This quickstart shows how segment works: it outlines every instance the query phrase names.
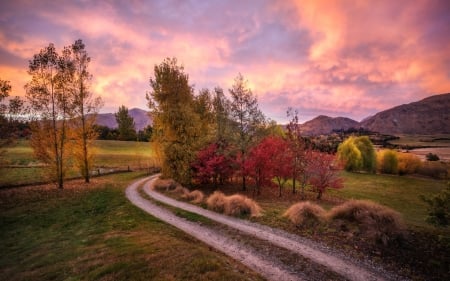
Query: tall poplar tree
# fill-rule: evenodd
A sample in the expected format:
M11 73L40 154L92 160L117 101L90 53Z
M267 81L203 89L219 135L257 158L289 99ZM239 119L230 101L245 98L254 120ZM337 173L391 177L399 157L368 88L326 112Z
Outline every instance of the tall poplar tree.
M118 124L119 140L126 141L136 140L137 137L135 127L135 123L133 117L129 115L128 108L123 105L121 106L120 106L118 111L115 115L116 121Z
M193 90L189 83L189 77L184 71L183 66L179 66L175 58L167 58L160 64L154 66L154 77L150 78L151 92L147 93L147 99L149 102L149 108L152 110L154 126L153 140L163 156L162 163L162 170L163 176L172 178L184 184L189 184L191 180L191 170L190 166L195 158L195 154L198 148L198 142L202 133L200 127L200 118L194 109L194 101Z

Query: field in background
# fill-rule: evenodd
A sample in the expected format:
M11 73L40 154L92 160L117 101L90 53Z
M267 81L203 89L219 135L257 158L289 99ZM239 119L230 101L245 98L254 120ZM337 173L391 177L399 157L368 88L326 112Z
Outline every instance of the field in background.
M0 190L0 253L0 280L79 280L262 280L257 275L232 259L215 251L211 251L207 245L199 242L173 227L158 220L132 205L124 195L124 189L131 181L144 175L143 173L135 173L116 174L94 179L87 187L79 180L68 182L65 190L58 190L53 185Z
M146 169L157 165L151 148L151 144L147 142L131 142L103 140L97 140L95 143L95 150L96 154L93 174L101 174L113 172L119 170L135 170ZM45 170L44 166L33 158L33 152L28 142L24 140L20 140L16 145L7 149L2 161L2 167L0 167L0 187L15 185L20 185L46 181ZM74 171L69 173L69 177L76 177L80 175Z
M425 159L425 155L429 153L437 154L442 161L450 162L450 134L441 134L437 135L398 135L399 139L388 141L392 144L397 145L403 147L407 147L414 148L409 150L412 153L416 154L423 160Z

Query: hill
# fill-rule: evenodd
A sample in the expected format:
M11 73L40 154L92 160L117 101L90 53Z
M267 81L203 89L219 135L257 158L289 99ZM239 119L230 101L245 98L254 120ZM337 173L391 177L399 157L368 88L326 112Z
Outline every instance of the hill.
M135 125L135 129L137 130L141 130L147 126L152 124L152 120L149 116L147 111L141 109L135 108L129 110L129 115L134 118ZM110 128L117 128L117 124L114 113L104 113L102 114L98 114L97 117L97 122L95 122L99 125L106 126Z
M303 134L312 136L315 135L328 134L335 130L347 130L351 128L360 128L359 122L358 122L349 118L342 117L338 117L334 118L322 115L321 115L313 119L302 124L300 127Z
M450 93L435 95L413 103L401 105L378 113L363 120L360 125L367 130L379 132L385 134L441 134L450 133Z

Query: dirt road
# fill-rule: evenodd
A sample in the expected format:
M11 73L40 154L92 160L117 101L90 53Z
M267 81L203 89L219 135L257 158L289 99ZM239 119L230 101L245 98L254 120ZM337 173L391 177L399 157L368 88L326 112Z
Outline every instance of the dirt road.
M310 241L277 229L226 216L189 204L172 199L152 190L152 184L154 177L143 179L134 183L127 188L126 195L132 203L154 216L178 228L220 251L232 257L258 272L270 280L300 280L299 276L273 262L271 257L256 253L250 248L235 240L231 239L222 233L196 223L187 221L175 215L169 211L143 198L138 191L139 186L145 183L144 190L150 197L165 204L200 215L219 223L238 230L246 235L252 236L307 258L311 263L323 266L349 280L382 280L397 279L380 269L368 266L333 253L330 249L326 249ZM314 280L318 278L311 276L303 279Z

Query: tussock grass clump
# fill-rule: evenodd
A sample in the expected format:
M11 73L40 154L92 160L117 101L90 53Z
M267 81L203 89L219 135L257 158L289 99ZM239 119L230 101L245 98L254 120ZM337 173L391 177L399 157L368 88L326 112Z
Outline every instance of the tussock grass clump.
M360 234L365 236L370 239L380 242L386 245L394 241L401 241L404 237L406 227L399 213L389 208L367 200L350 200L345 203L331 209L328 214L329 220L341 223L341 229L345 230L350 229L356 225L360 232Z
M311 202L307 201L308 202L303 202L297 203L291 206L283 215L289 219L294 225L299 226L313 226L325 221L326 219L326 211L320 206Z
M206 202L208 209L218 212L223 213L225 209L226 199L225 200L226 196L223 193L219 191L215 191L212 195L209 196Z
M203 201L204 197L204 193L198 190L195 190L190 192L184 193L182 197L192 202L193 203L200 203Z
M237 194L229 196L225 196L222 192L216 191L211 195L209 196L206 202L208 209L228 215L238 216L247 215L251 217L256 217L261 215L262 208L253 200L245 196Z
M171 190L171 192L175 193L182 194L183 199L185 195L190 193L189 190L181 185L178 184L175 188L176 189Z
M253 200L243 195L236 194L226 197L225 204L225 208L224 213L227 215L239 216L244 215L249 215L252 217L256 217L261 215L261 209L259 205Z
M172 179L163 179L159 178L155 180L153 185L153 189L158 190L167 190L165 191L173 190L179 185L177 182Z

